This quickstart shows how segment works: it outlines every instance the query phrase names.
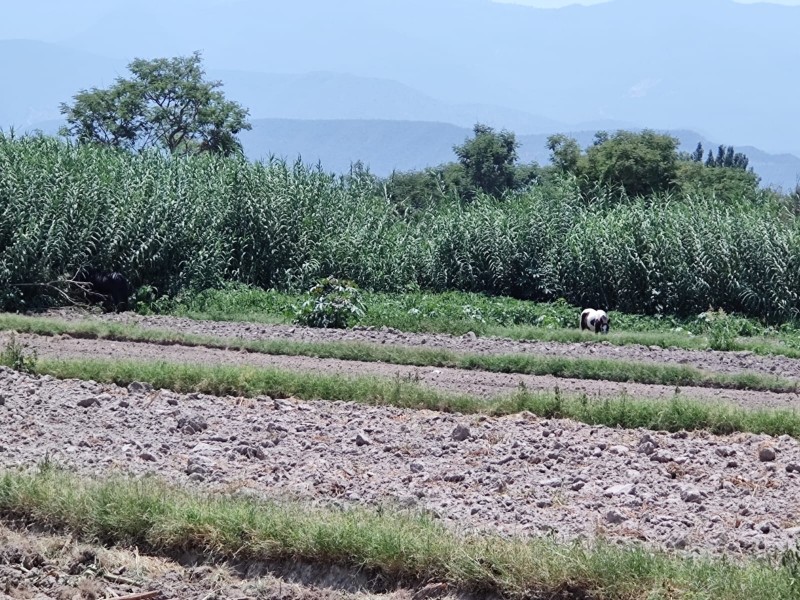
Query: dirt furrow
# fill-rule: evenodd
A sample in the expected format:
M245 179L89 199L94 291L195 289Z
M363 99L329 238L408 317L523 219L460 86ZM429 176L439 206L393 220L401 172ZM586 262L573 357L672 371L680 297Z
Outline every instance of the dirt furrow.
M143 316L132 312L98 315L75 309L61 309L48 312L50 316L68 320L92 319L110 323L124 323L152 329L163 329L191 334L250 340L276 339L311 342L358 342L393 346L439 348L463 353L494 354L522 353L555 356L598 358L636 362L691 365L708 372L725 373L740 373L748 371L788 378L800 379L800 360L781 356L760 356L748 351L734 352L689 350L631 345L619 346L601 342L564 343L531 341L527 342L468 335L458 337L444 334L421 334L402 332L394 329L354 330L319 329L296 326L224 321L204 321L168 316Z
M652 399L668 399L675 396L677 388L670 386L641 384L499 373L446 368L421 367L296 356L270 355L210 348L103 340L80 339L63 336L50 337L26 334L18 336L18 340L37 352L42 358L127 359L210 365L243 365L349 376L401 377L442 391L466 394L488 399L514 392L522 385L529 390L552 390L557 387L566 394L585 394L591 398L601 398L626 394L635 398ZM748 408L794 408L800 405L800 396L796 393L782 393L719 389L703 387L682 387L679 391L681 397L710 402L724 402ZM5 346L10 335L6 332L0 332L0 346Z

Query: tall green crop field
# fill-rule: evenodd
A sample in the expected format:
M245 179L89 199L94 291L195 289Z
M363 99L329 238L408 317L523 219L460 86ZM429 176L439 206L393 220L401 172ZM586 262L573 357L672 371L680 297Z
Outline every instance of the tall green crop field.
M695 314L712 306L774 321L793 319L800 308L800 229L797 218L775 201L733 203L702 197L661 196L620 200L602 196L586 201L571 180L554 180L499 200L482 196L467 205L454 199L409 218L402 217L384 194L379 181L364 172L339 177L316 168L276 161L261 163L204 156L177 159L156 154L135 155L97 147L71 145L53 138L0 136L0 308L17 309L60 299L51 288L28 285L58 281L87 263L124 272L135 286L152 285L162 294L217 287L230 280L268 288L305 289L327 274L351 279L374 291L463 290L538 300L564 298L571 303L642 313Z

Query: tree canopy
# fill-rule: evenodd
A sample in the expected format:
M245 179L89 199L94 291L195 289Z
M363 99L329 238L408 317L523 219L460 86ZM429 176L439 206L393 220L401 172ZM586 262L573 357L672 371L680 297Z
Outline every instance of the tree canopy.
M646 195L669 189L674 183L677 172L678 155L676 150L678 142L677 138L647 130L641 132L619 131L607 138L603 137L597 138L599 142L589 147L586 152L586 174L590 180L612 187L622 187L629 196Z
M466 140L463 144L454 146L454 150L469 180L475 188L493 196L499 196L506 190L515 187L515 166L518 144L514 133L506 131L496 132L489 126L478 123L473 126L474 137Z
M559 171L572 173L576 172L581 156L581 150L576 140L563 134L556 134L548 137L547 142L547 148L551 151L550 158L553 165Z
M227 100L220 90L221 81L205 81L200 52L195 52L191 56L148 60L136 59L128 65L132 77L127 78L119 77L111 87L103 89L82 90L73 97L74 104L61 103L61 111L66 117L67 125L63 130L64 135L73 135L80 143L97 143L130 150L139 150L154 147L176 154L207 152L229 155L241 151L241 144L236 136L240 131L250 129L251 125L247 122L248 110L235 102Z

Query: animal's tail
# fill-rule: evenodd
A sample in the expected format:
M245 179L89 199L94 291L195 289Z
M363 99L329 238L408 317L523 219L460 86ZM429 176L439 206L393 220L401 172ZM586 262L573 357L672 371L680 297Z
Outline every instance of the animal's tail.
M586 322L588 314L590 311L590 309L586 309L581 313L580 324L580 329L582 330L587 329L589 328L587 322Z

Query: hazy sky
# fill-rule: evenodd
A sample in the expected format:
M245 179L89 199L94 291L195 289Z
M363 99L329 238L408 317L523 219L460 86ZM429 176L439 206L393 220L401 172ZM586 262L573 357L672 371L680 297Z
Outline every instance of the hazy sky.
M80 29L88 17L104 12L111 4L106 0L83 0L68 2L61 0L29 0L25 2L14 1L3 7L4 17L0 22L0 39L26 38L52 41L68 37L70 32L76 29ZM581 4L588 5L601 3L611 0L492 0L496 2L522 4L542 8L557 8L573 4ZM800 0L767 0L771 3L792 6L800 6ZM236 2L235 0L205 0L205 2L218 3ZM733 0L742 3L762 2L766 0ZM651 0L640 0L644 2Z
M493 0L499 2L521 4L542 8L557 8L573 4L578 4L587 5L598 4L610 0ZM769 3L786 5L791 6L800 6L800 0L769 0ZM740 3L751 3L764 2L764 0L733 0Z

